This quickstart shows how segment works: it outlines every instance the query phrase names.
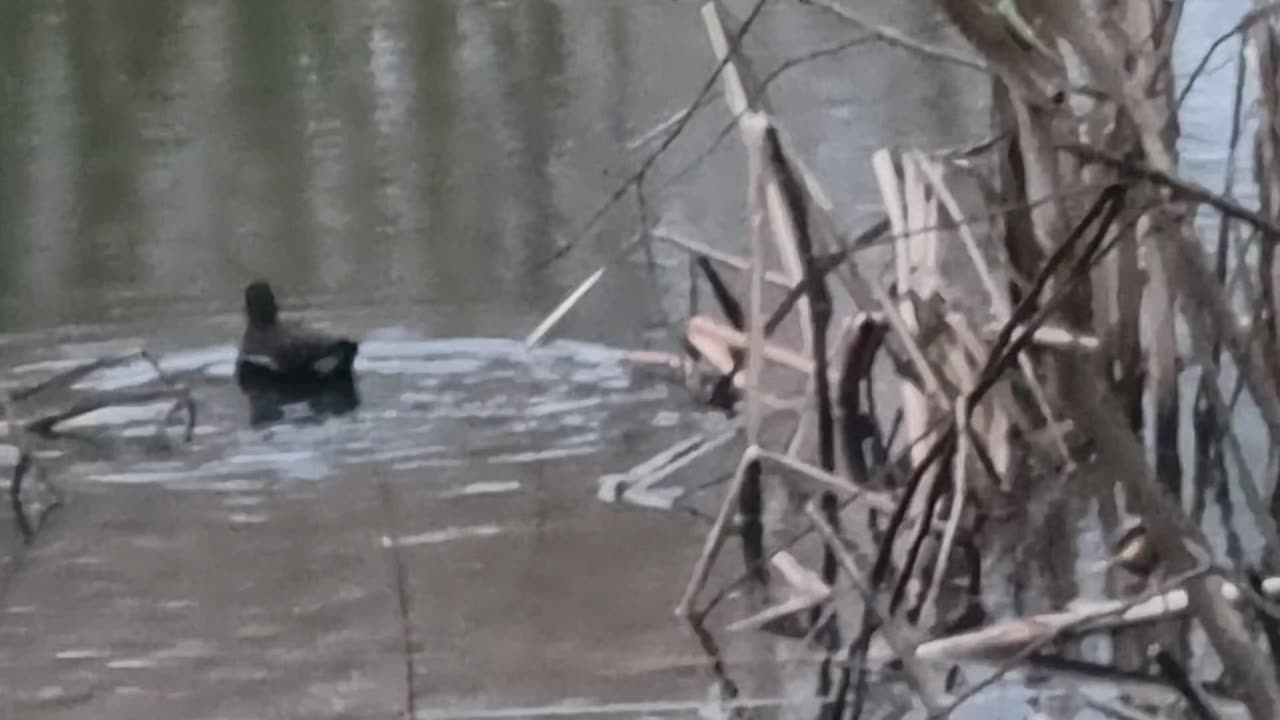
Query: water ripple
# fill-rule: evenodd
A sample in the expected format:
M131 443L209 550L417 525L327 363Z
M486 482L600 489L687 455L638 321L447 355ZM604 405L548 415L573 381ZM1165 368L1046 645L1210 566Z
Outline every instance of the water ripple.
M95 433L117 444L114 457L76 460L72 451L58 462L84 465L77 478L103 484L161 484L183 490L206 490L236 496L259 492L275 480L312 481L332 476L337 468L368 465L403 474L475 463L505 465L547 462L601 453L639 417L652 419L655 426L675 425L667 386L632 373L622 350L589 343L559 340L531 350L517 340L497 338L419 339L399 327L372 330L362 345L356 366L362 406L347 417L310 420L310 411L299 405L296 422L260 429L248 428L246 402L232 382L235 345L225 343L153 353L164 372L191 386L200 408L195 442L157 460L151 450L172 404L165 402L104 408L66 423L66 427ZM0 383L14 384L35 382L106 352L128 353L129 342L80 344L32 351L36 357L16 363ZM156 383L156 374L150 363L138 359L91 374L74 386L80 392L119 390ZM231 523L254 523L264 516L250 509L259 501L243 497L227 503ZM481 482L455 494L514 491L508 482L489 488Z

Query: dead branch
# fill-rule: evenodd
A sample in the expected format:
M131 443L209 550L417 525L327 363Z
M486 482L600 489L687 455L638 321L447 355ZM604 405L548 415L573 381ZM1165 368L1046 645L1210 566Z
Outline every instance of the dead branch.
M907 631L896 619L882 599L876 596L873 585L867 582L864 575L836 530L827 523L824 512L810 503L806 508L806 513L814 526L823 537L828 547L832 548L838 562L862 596L866 606L874 612L888 642L907 670L909 680L929 712L933 713L943 708L946 701L945 694L937 677L918 661L915 644L907 637Z
M1068 143L1059 145L1058 149L1074 154L1087 162L1098 163L1170 190L1179 199L1209 205L1228 217L1248 223L1258 229L1264 242L1273 243L1280 241L1280 226L1259 213L1244 207L1231 199L1220 195L1193 182L1179 178L1159 169L1137 162L1115 156L1090 146Z
M1269 20L1271 15L1280 9L1280 2L1273 2L1262 7L1256 8L1246 13L1237 24L1214 40L1193 69L1176 100L1174 110L1180 109L1195 84L1203 73L1211 58L1222 45L1233 37L1248 31L1256 23Z
M716 66L685 111L679 114L678 119L656 148L642 160L639 168L628 176L611 194L607 200L593 213L571 239L561 244L540 266L544 267L560 260L575 248L581 240L591 233L608 212L630 192L644 183L649 173L658 161L683 133L696 114L695 109L703 104L710 96L725 69L729 66L729 59L726 55ZM756 0L742 24L729 40L729 45L735 49L739 46L761 14L769 0Z
M1153 645L1149 650L1149 654L1156 663L1162 675L1183 697L1195 717L1199 720L1221 720L1220 715L1212 709L1206 696L1198 684L1190 678L1185 668L1166 650L1158 645Z
M873 24L858 16L852 11L829 0L797 0L799 4L815 6L838 18L867 32L885 44L903 49L928 59L947 63L986 73L991 72L987 65L978 60L960 55L947 50L929 45L911 38L902 32L890 27Z

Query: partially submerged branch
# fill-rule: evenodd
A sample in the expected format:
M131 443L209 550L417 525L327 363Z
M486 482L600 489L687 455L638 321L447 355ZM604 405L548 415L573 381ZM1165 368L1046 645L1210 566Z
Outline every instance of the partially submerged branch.
M83 363L35 384L14 389L0 395L0 424L15 440L18 456L9 487L10 505L24 542L31 543L44 516L62 502L53 488L53 499L35 517L29 513L23 495L29 478L40 479L41 469L35 453L35 441L56 436L58 426L91 413L122 405L136 405L170 400L173 404L160 420L159 429L163 432L179 411L185 414L183 438L188 442L192 440L197 419L196 405L189 388L173 380L154 357L145 350L120 356L103 358ZM151 366L162 387L140 387L94 392L72 401L70 405L62 409L37 413L35 417L25 417L19 412L20 408L56 391L72 391L76 384L98 371L127 364L139 360Z

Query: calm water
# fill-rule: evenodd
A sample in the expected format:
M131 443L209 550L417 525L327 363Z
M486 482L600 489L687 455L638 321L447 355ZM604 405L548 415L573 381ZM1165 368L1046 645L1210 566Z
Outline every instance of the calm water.
M645 151L627 151L625 144L691 101L711 64L695 4L617 0L562 2L168 2L152 0L111 7L44 0L15 0L0 7L0 75L5 99L0 115L0 332L141 319L157 337L186 328L192 320L236 310L241 285L252 275L272 278L298 307L357 309L422 322L439 335L506 333L529 325L596 262L632 232L636 212L630 201L605 218L594 246L544 274L532 269L604 202ZM841 61L818 62L780 81L779 98L833 188L867 198L869 152L887 141L949 142L974 137L954 118L968 115L980 85L971 74L923 65L891 51L865 49L860 56L878 64L877 72L847 74ZM700 172L650 199L652 211L721 243L744 191L722 179L741 163L730 141ZM614 277L600 289L630 299L578 314L568 333L607 327L614 340L631 338L648 322L653 296L635 272ZM845 36L821 15L780 8L763 22L758 54L767 69L798 44L835 42ZM725 120L719 109L695 125L655 176L659 182L706 147ZM874 12L920 33L936 21Z
M220 547L216 561L231 565L260 546L295 552L300 538L323 547L333 504L317 488L334 479L356 529L377 503L360 493L370 476L386 477L399 498L398 537L412 548L467 541L408 561L417 603L408 612L424 637L415 691L425 717L534 715L520 708L600 705L602 715L692 717L709 692L698 647L669 618L704 527L697 521L620 513L594 501L594 481L703 426L666 385L627 373L613 349L563 342L531 356L510 342L475 338L520 336L632 233L640 217L633 197L615 207L568 258L543 270L543 261L600 207L649 151L628 144L692 101L713 65L695 3L654 0L185 0L6 0L0 4L0 365L5 383L47 374L73 360L148 344L194 384L208 412L193 448L157 456L146 440L158 407L83 421L131 440L117 447L51 449L64 482L83 497L6 600L18 621L0 620L0 645L18 649L0 667L17 689L0 700L61 717L66 696L126 718L195 673L227 674L234 687L164 699L174 717L210 717L221 698L238 697L249 716L292 689L261 690L247 673L262 658L224 643L261 619L293 591L324 607L347 588L273 579L273 571L243 566L248 620L212 615L183 599L226 593L226 573L190 583L164 533ZM868 156L884 144L955 145L986 135L983 78L868 44L794 69L775 83L773 100L849 226L855 226L879 205ZM366 407L347 425L248 433L227 374L243 285L254 276L273 280L289 309L371 340L361 361ZM734 136L689 173L680 173L711 146L727 118L719 101L696 118L649 179L648 211L664 224L725 248L740 247L744 168ZM659 248L657 283L640 258L608 276L557 332L597 343L634 346L679 308L684 272L680 254ZM1228 64L1203 78L1184 127L1187 170L1211 186L1220 184L1234 70ZM775 1L748 45L761 75L803 49L840 43L850 31L818 11ZM1245 0L1192 0L1177 61L1183 70L1245 10ZM862 0L859 13L939 42L939 20L912 4ZM741 672L764 697L812 692L786 673L763 679L755 643L729 639ZM172 637L139 639L136 628L155 626L147 597L161 598L171 633L201 632L188 655L163 654ZM310 681L345 699L359 683L316 645ZM388 592L337 613L347 630L394 605ZM315 551L316 568L381 568L382 555L355 558ZM1025 693L1012 689L972 712L1019 718ZM149 566L97 542L104 527L152 553ZM85 389L131 386L141 368L126 368L86 383ZM63 596L66 568L92 568L94 580ZM368 638L342 636L332 655L362 657ZM113 627L84 610L111 599ZM278 498L318 495L307 515ZM220 523L213 535L182 533L211 518ZM600 574L600 585L583 586L582 566ZM383 717L370 699L359 716ZM343 710L323 703L309 718Z
M45 0L9 0L0 14L0 333L142 319L157 337L186 328L191 320L236 310L239 290L250 276L270 277L297 306L364 310L425 323L440 334L500 334L528 325L633 230L635 203L619 204L584 251L545 272L533 271L558 243L571 239L645 153L625 145L689 102L704 81L709 55L693 3L600 0L515 2L375 0L369 3L130 0L120 7ZM802 66L777 81L776 99L795 134L851 224L877 203L866 158L888 142L945 145L981 136L982 81L966 71L926 64L900 52L868 46ZM723 180L742 168L734 140L673 187L663 182L707 147L725 119L720 104L702 116L655 171L650 210L666 222L731 248L743 189ZM1233 73L1229 46L1192 96L1184 146L1189 169L1207 182L1220 178ZM766 15L751 49L763 73L798 49L846 40L846 30L819 13L783 5ZM587 307L567 327L580 333L606 328L615 341L634 337L656 299L636 269L610 278L601 289L632 301ZM1178 66L1185 69L1246 7L1244 0L1189 2ZM938 20L867 3L862 12L928 38Z

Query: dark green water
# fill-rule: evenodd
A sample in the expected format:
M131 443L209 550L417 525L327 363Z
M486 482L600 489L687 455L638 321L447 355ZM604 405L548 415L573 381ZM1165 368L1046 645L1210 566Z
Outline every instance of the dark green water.
M627 150L626 143L690 102L712 64L695 3L621 0L281 2L132 0L109 4L45 0L7 0L0 13L0 332L140 320L156 335L186 330L191 319L237 310L239 290L250 276L268 277L298 306L357 311L424 323L437 334L503 334L526 328L632 232L637 213L630 199L604 218L590 247L543 273L534 269L598 209L649 149ZM776 85L795 134L813 150L814 163L857 216L859 204L875 204L865 158L889 140L951 143L972 136L956 118L974 107L979 78L869 46L859 53L807 65ZM726 120L718 101L655 168L650 211L731 248L744 189L727 181L742 162L732 139L699 170L663 192L663 179L703 151ZM602 292L629 299L576 314L567 331L631 337L651 319L653 293L638 265L602 284ZM821 15L781 4L761 21L757 51L765 71L795 48L844 39L848 31ZM875 11L915 32L927 32L937 20ZM850 56L876 69L847 73Z

